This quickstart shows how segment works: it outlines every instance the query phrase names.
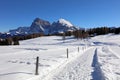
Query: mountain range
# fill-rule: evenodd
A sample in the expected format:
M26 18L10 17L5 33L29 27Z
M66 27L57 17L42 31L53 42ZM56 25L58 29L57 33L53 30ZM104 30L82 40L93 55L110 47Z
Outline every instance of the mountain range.
M28 27L18 27L17 29L9 30L9 34L13 35L24 34L29 34L38 33L42 33L46 35L49 34L63 33L64 32L77 30L77 27L76 27L71 23L68 21L64 19L60 19L57 21L52 23L52 24L48 21L38 18L35 18L31 25Z

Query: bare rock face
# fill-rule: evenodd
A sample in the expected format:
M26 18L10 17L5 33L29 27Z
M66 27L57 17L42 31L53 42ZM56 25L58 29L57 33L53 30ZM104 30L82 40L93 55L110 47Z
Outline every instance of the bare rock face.
M40 25L44 28L46 28L50 27L51 23L50 25L49 21L46 21L39 18L36 18L32 24L31 26Z
M42 33L46 32L49 28L51 24L47 21L43 20L39 18L36 18L33 22L31 26L30 27L30 33L38 33L42 32Z

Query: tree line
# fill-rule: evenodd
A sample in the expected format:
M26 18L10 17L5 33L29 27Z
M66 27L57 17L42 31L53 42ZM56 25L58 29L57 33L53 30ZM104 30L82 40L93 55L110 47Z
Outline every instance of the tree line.
M21 40L25 40L39 37L43 36L43 34L41 33L33 33L35 34L23 35L16 35L7 37L2 39L1 37L0 41L0 45L19 45L19 41Z
M19 41L21 40L25 40L39 37L44 36L50 36L54 35L59 36L64 36L63 39L65 39L65 36L72 36L72 35L76 37L74 38L80 39L78 38L83 39L88 37L92 37L98 35L102 35L110 33L119 34L120 34L120 27L116 28L102 27L96 27L98 28L93 28L85 30L83 29L81 29L73 31L67 31L63 33L54 34L50 35L52 34L45 35L42 33L37 33L26 35L16 35L7 37L3 39L0 39L0 45L19 45Z
M116 28L103 27L96 27L98 28L93 28L88 30L88 32L91 36L91 34L102 35L110 33L119 34L120 32L120 27Z
M85 30L81 30L81 29L74 31L73 34L76 38L80 38L83 39L81 38L93 37L97 35L104 35L109 33L120 34L120 27L116 28L102 27L96 27L98 28L93 28Z

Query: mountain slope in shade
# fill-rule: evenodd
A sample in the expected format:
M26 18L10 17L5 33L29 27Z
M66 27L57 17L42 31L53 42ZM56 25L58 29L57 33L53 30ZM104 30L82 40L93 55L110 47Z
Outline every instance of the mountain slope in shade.
M50 28L51 24L47 21L43 20L39 18L36 18L33 22L31 26L30 25L30 29L29 33L42 33L40 32L44 33L48 33L48 29Z
M16 29L8 31L11 32L9 33L13 35L18 34L28 34L38 33L42 33L46 34L44 33L48 34L48 29L50 28L51 24L47 21L43 20L39 18L36 18L32 23L30 27L20 27Z
M24 34L28 34L28 33L30 29L30 27L20 27L16 29L14 29L9 31L11 35Z

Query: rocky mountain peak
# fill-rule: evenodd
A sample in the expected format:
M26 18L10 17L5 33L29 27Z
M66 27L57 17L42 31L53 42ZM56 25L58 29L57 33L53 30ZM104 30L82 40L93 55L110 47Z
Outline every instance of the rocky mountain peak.
M49 21L45 21L45 20L39 18L35 18L35 20L33 22L31 26L34 25L40 25L44 27L46 26L50 26L50 25Z

